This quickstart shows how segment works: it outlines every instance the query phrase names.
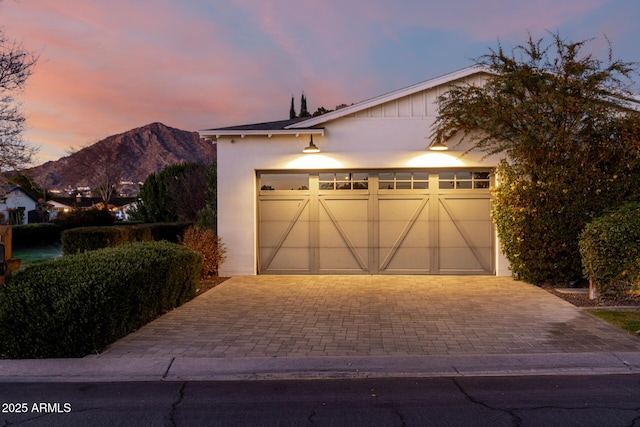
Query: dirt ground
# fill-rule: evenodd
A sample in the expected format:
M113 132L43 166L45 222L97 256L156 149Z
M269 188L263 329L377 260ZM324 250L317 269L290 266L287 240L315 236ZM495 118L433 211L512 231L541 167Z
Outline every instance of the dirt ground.
M637 306L640 310L640 295L636 294L627 296L623 298L616 298L610 295L605 295L593 300L589 298L588 292L580 293L567 293L558 291L556 288L548 287L542 287L547 291L579 307L598 307L621 306Z
M196 292L196 296L200 295L205 292L211 289L228 279L227 277L210 276L200 280L199 285Z

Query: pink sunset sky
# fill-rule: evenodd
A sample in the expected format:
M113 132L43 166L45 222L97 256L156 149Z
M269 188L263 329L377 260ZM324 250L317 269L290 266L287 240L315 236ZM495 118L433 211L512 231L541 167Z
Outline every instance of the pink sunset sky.
M24 92L18 95L28 120L24 139L40 150L36 164L60 158L70 150L94 143L104 137L158 121L187 131L288 118L291 96L295 96L297 110L303 90L311 112L322 106L331 110L340 104L357 102L472 65L474 60L499 42L508 47L525 40L528 33L540 38L550 30L573 42L595 37L587 48L603 60L608 56L605 36L611 41L615 59L640 61L640 3L635 0L457 0L440 1L408 0L125 0L0 0L0 24L8 36L39 55L39 60Z

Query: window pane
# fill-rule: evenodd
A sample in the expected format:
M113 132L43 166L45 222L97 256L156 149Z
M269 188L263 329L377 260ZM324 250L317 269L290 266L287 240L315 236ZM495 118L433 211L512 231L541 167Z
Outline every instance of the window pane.
M472 187L472 182L470 181L457 181L456 184L456 188L461 189L471 189Z
M335 174L333 173L320 173L319 176L319 180L322 181L333 181L335 177Z
M488 181L475 181L475 188L480 189L486 189L490 188L490 185Z
M418 172L414 173L414 180L427 181L428 181L429 177L429 173L425 172Z
M392 182L379 182L379 189L394 189L394 183Z
M352 179L355 181L364 181L368 180L368 173L353 173L352 175Z
M381 172L378 174L379 180L393 181L394 175L393 173L389 172Z
M454 182L452 181L446 181L440 180L439 183L439 188L442 189L453 189L454 187Z
M473 177L476 179L489 179L490 177L490 172L473 172Z
M299 174L288 174L266 173L260 174L261 190L308 190L309 179L309 175L301 173Z
M411 183L410 181L404 182L398 181L400 182L396 182L396 189L411 189Z
M457 172L456 174L456 178L460 180L461 179L471 179L472 177L472 176L471 172Z
M424 181L425 182L415 182L414 180L413 187L415 189L427 189L428 187L428 182Z
M396 174L396 180L403 180L408 181L406 180L411 180L411 173L409 172L399 172L397 173Z
M455 177L455 173L453 172L441 172L439 175L440 180L453 180Z
M332 182L328 183L320 183L320 189L327 190L334 190L334 183Z

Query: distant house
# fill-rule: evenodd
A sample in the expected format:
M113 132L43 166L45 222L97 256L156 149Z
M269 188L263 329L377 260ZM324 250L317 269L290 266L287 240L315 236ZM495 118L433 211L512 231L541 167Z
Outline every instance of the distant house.
M102 199L95 197L83 197L77 196L75 197L53 197L46 202L49 205L52 212L52 219L60 213L69 211L77 208L82 209L102 208L103 204ZM133 205L135 205L136 197L115 197L110 199L109 209L114 212L120 211L123 212L122 217L117 219L127 219L126 211Z
M29 211L37 211L38 205L38 201L25 192L23 189L18 186L5 187L3 193L5 195L0 196L0 223L12 223L12 216L14 221L18 221L22 224L28 224Z
M217 140L218 232L227 248L227 258L221 269L220 275L287 274L469 274L509 275L508 263L500 253L497 235L490 216L491 202L490 186L495 183L494 171L501 158L474 151L466 153L471 147L452 139L443 147L429 137L438 111L437 97L457 82L483 83L487 76L482 68L472 67L314 117L202 130L200 136Z

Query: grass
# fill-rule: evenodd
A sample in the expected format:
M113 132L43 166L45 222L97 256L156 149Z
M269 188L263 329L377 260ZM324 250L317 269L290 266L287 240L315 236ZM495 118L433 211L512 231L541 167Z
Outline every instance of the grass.
M588 312L622 329L623 329L637 337L640 336L640 311L596 310L588 310Z
M44 262L48 260L61 257L61 246L57 245L55 246L48 246L25 249L15 250L12 251L12 258L21 260L20 269L21 269Z

